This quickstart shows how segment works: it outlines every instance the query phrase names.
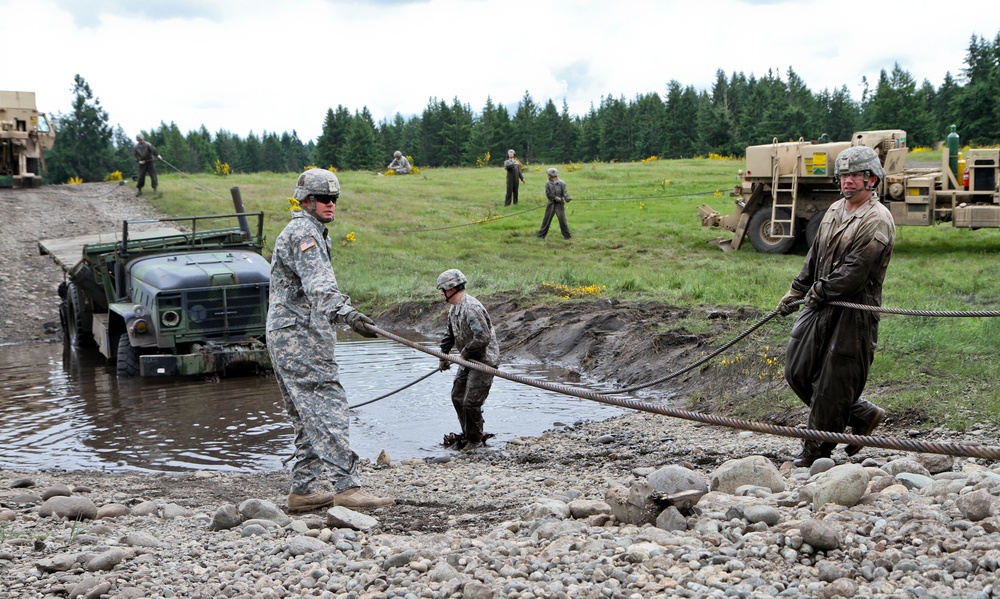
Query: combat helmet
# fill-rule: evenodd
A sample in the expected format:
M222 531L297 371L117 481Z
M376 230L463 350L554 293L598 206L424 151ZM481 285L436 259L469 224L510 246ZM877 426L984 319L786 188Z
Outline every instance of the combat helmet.
M877 177L880 182L885 176L885 171L879 160L877 153L872 148L865 146L853 146L839 153L835 160L835 180L839 183L840 175L855 172L866 172Z
M296 200L301 201L305 199L308 195L327 195L339 197L340 193L340 187L338 179L335 174L328 170L317 168L311 168L302 173L298 178L294 191L293 196Z
M449 269L439 275L436 282L436 288L442 291L450 290L467 283L467 278L459 269Z

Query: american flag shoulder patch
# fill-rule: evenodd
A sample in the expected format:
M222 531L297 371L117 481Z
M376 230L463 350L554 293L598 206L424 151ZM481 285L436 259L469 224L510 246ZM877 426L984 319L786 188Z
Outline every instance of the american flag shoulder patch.
M300 251L303 252L307 251L307 250L316 246L316 242L314 238L310 236L310 238L300 243Z

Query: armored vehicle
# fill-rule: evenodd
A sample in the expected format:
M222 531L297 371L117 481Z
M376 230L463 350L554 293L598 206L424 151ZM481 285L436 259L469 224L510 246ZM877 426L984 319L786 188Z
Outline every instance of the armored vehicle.
M120 232L39 241L40 253L50 255L63 269L67 280L59 286L60 312L65 342L73 349L94 346L117 370L118 377L223 374L238 370L264 371L271 367L265 343L265 328L268 305L270 265L263 255L263 213L244 213L235 188L238 213L204 216L125 221ZM255 231L250 227L250 218L257 218ZM218 228L218 222L237 226Z
M55 131L50 124L45 114L36 109L34 92L0 91L0 176L12 176L14 187L35 187L41 185L41 176L44 163L43 152L52 148L55 140Z
M723 250L737 250L746 236L756 250L763 253L788 253L802 236L810 246L826 209L841 196L832 171L838 154L848 147L862 145L874 148L887 172L877 191L881 199L890 210L897 226L924 226L950 222L956 227L974 229L1000 226L1000 149L971 149L965 158L958 153L957 140L943 149L941 168L907 168L906 132L901 129L856 132L850 141L837 142L819 141L774 142L747 147L745 169L740 172L741 180L729 195L736 197L734 213L724 216L704 203L698 210L703 226L724 228L735 233L732 239L714 239Z

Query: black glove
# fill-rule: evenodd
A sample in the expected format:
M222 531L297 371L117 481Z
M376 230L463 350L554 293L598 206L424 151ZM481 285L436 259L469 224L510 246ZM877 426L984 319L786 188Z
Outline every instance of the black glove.
M804 293L795 289L790 289L781 299L775 310L784 316L793 313L798 309L798 305L791 305L795 302L803 298Z
M451 362L448 360L444 359L440 359L439 364L438 370L442 372L448 370L451 366Z
M345 322L357 333L368 338L373 338L378 337L376 333L366 328L365 325L373 325L375 324L373 320L359 311L355 310L347 315L345 318Z

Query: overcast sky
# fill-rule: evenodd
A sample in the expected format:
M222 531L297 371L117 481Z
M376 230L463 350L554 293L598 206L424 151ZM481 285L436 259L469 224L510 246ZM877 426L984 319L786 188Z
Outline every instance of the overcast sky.
M389 0L362 2L335 0L0 0L0 34L4 56L0 68L0 90L36 91L38 108L51 114L71 112L73 77L81 74L108 113L110 122L131 136L174 121L183 133L205 126L213 135L221 129L240 135L296 131L304 142L319 136L327 109L343 105L353 113L366 105L376 120L420 114L432 97L450 102L456 97L478 114L488 98L513 109L527 91L539 105L551 98L560 109L565 99L572 114L582 115L603 96L632 98L641 93L664 93L671 79L707 91L718 69L761 77L770 69L785 77L790 66L814 92L846 86L859 99L864 76L874 86L882 69L890 72L896 62L921 84L926 79L938 88L947 72L959 78L970 40L975 34L991 42L1000 32L1000 5L997 1L881 0L832 2L828 0L662 0L658 1L520 0Z

